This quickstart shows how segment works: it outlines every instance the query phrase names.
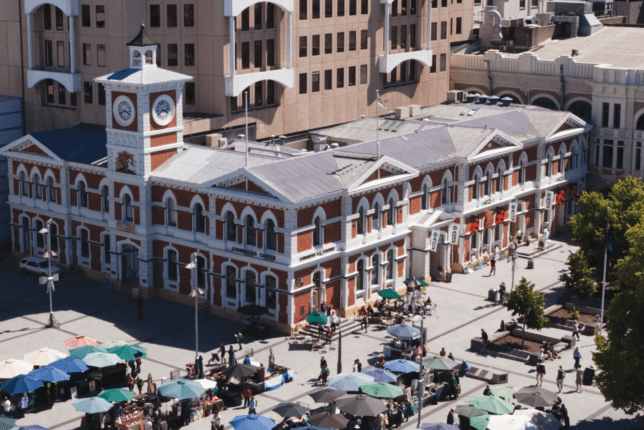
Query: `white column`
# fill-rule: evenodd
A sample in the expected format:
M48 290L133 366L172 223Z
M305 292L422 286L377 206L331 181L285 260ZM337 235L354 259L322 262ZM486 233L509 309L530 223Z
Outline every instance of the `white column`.
M32 43L32 16L31 14L27 14L27 24L28 42L27 40L28 46L28 60L29 70L33 69Z
M288 11L290 12L287 12L287 68L290 69L292 68L292 12Z
M74 21L74 17L70 15L69 20L70 42L70 65L71 73L74 74L76 73L75 56L75 44Z
M385 56L387 56L389 52L389 48L390 44L389 42L390 34L390 25L389 23L390 7L389 3L385 3L385 21L384 42L384 50Z
M426 42L427 48L425 49L430 50L431 48L431 31L432 27L431 18L432 3L431 0L426 0L428 9L427 14L427 44Z
M235 65L236 61L235 48L235 25L234 16L230 16L230 59L231 77L235 77Z

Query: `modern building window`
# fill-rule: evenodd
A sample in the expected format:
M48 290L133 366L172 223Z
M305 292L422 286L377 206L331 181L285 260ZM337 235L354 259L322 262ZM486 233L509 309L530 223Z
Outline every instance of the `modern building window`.
M184 27L194 27L194 4L184 4Z
M345 69L343 68L338 68L336 71L336 88L344 88L344 73Z
M178 23L177 14L177 5L175 4L168 4L166 10L166 18L167 26L168 28L172 28L177 27L177 21Z
M187 82L185 85L185 103L188 105L194 105L196 101L196 97L195 84L194 82Z
M263 62L262 40L257 40L255 41L254 42L254 67L257 68L262 68Z
M302 94L306 94L307 92L307 74L302 72L299 76L299 93Z
M618 141L617 144L617 154L616 165L616 169L623 169L624 167L624 155L625 145L624 141Z
M57 66L63 69L66 65L65 58L65 42L61 41L57 41Z
M457 17L456 20L456 34L462 34L462 17Z
M266 20L266 28L269 29L274 29L275 27L275 7L273 3L267 3Z
M277 234L275 230L275 225L274 220L268 219L266 223L266 248L270 250L277 250Z
M51 40L45 40L44 48L45 58L45 66L48 67L52 67L53 65L53 44Z
M366 85L368 80L368 66L366 65L361 65L360 68L360 84L362 85Z
M187 66L194 66L195 62L195 45L192 43L188 43L184 45L184 65Z
M387 279L393 279L394 277L394 263L395 265L394 256L394 251L390 249L390 250L387 251L387 256L386 275Z
M104 84L100 83L98 83L98 104L104 106L106 105L106 93Z
M407 50L407 29L406 25L402 25L401 28L400 40L401 42L401 49L405 50L406 48Z
M241 30L244 31L249 31L250 27L250 8L247 8L242 11L241 16Z
M336 37L337 37L336 44L336 52L341 53L339 52L344 52L344 33L343 31L339 33L338 33Z
M55 10L56 30L60 31L64 30L64 17L63 12L61 9L57 8ZM97 21L97 25L98 27L98 23Z
M178 44L168 44L168 66L178 66Z
M349 15L352 16L358 15L357 14L357 0L349 0Z
M337 8L336 15L339 17L344 17L345 15L345 0L338 0L337 3Z
M391 5L391 16L393 17L397 17L398 15L398 0L393 0L392 4Z
M161 6L157 4L152 4L154 5L150 5L150 26L155 28L161 26Z
M262 99L263 93L263 83L261 82L256 82L255 85L255 107L262 106L263 102L263 97Z
M229 211L226 214L225 220L226 224L226 237L228 241L236 241L237 239L237 228L235 224L235 218L233 213Z
M602 103L602 127L609 127L609 121L610 105L611 104L603 102L605 103Z
M300 0L299 3L299 18L300 20L304 20L308 19L307 14L308 0Z
M87 104L92 104L93 102L93 86L92 88L93 83L85 80L84 85L84 102Z
M364 259L362 259L358 261L357 266L356 289L359 290L364 290L365 269L364 268Z
M613 140L609 140L605 139L603 142L603 150L602 167L607 168L613 168L613 154L614 150L613 145L614 144Z
M324 73L324 84L325 90L332 90L332 82L333 78L332 75L332 71L331 69L327 69Z
M333 50L332 48L333 44L333 38L332 33L328 33L326 34L325 35L325 54L332 54Z
M320 17L320 0L312 0L312 19L319 19Z
M227 266L226 271L226 297L235 299L237 295L236 280L236 276L237 272L235 268L231 266Z
M245 220L246 240L246 244L252 246L256 246L256 230L254 224L254 219L251 215L247 215Z
M415 15L417 12L417 0L410 0L410 15Z
M320 54L320 35L313 35L312 38L312 56L319 56Z
M440 54L440 72L445 72L446 70L446 54L444 53L442 54Z
M431 41L435 41L437 40L437 36L438 26L436 22L432 22L431 31Z
M206 222L205 221L205 217L203 213L203 207L200 203L196 203L194 207L195 225L195 231L199 233L205 233L205 226Z
M398 72L397 74L398 69L397 67L393 69L390 74L390 83L393 84L397 83L398 81Z
M50 30L52 29L51 10L51 5L46 3L43 7L43 26L44 30Z
M392 50L396 50L398 48L397 35L397 27L395 26L391 28L390 34L391 48Z
M441 7L445 8L446 6L447 8L448 4L447 0L441 0Z
M276 291L277 287L277 281L275 277L271 276L267 276L265 280L266 286L266 302L265 304L268 309L276 309L277 305L277 295Z
M443 40L447 39L447 22L445 21L441 21L441 40Z
M409 44L411 49L415 49L416 47L416 24L412 24L410 25Z
M102 44L98 44L97 47L97 66L102 67L106 67L106 45Z
M333 16L333 0L324 0L325 2L325 18L332 18Z
M90 5L81 5L81 23L82 27L91 27L91 10Z
M407 14L408 0L400 0L401 4L401 16L406 16Z
M430 73L436 73L436 68L437 70L436 63L437 63L436 59L436 55L432 55L432 64L430 68Z
M620 128L621 118L621 104L614 104L613 126L613 128Z
M356 67L354 66L350 66L349 69L348 85L349 87L357 85L356 84Z
M178 216L174 200L170 198L166 201L167 221L168 226L175 227L177 226L177 220Z
M263 10L262 3L258 3L254 5L254 30L258 30L262 28L262 20Z
M105 28L105 6L101 5L96 5L96 28Z
M361 0L361 14L363 15L367 15L369 12L369 0Z
M299 42L299 56L300 58L307 57L307 36L300 36Z
M255 272L250 270L245 271L245 303L255 304L256 300L256 286L255 288L256 281L256 277Z
M51 177L49 177L47 182L48 186L48 190L49 200L51 202L57 203L57 194L56 189L54 185L54 179Z
M416 66L417 68L416 61L417 60L410 60L409 63L409 81L413 81L415 82L417 78L416 71Z
M349 34L349 51L356 51L357 49L357 39L356 41L357 36L357 32L355 31L350 31Z
M81 256L87 259L90 255L89 248L89 235L87 230L83 228L80 232L81 240Z
M105 184L101 189L101 211L104 213L109 213L109 187Z
M368 30L361 30L361 40L360 42L361 48L359 49L364 50L368 49Z
M55 102L54 83L53 79L47 79L46 81L45 96L46 103L50 104L54 104Z
M315 71L317 72L312 72L312 92L319 92L320 90L320 75L319 71Z
M242 63L241 67L245 70L250 68L250 43L248 42L242 42L241 45L241 63Z
M400 64L400 68L401 82L406 82L407 80L407 62L404 62Z
M271 80L267 81L267 92L266 101L267 105L270 105L275 104L275 81Z

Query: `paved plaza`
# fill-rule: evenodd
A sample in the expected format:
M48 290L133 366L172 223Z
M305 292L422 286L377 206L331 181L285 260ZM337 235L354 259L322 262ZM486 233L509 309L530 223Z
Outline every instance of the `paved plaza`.
M149 358L143 360L142 375L151 373L156 381L169 376L172 370L185 368L185 364L194 360L194 308L159 299L153 299L145 303L144 311L145 321L138 320L136 303L129 295L116 292L106 283L69 276L61 277L54 295L54 312L61 325L59 330L43 328L48 316L49 303L44 286L39 285L36 277L21 274L16 268L2 270L0 314L0 360L12 358L21 359L26 353L45 347L67 352L63 341L77 335L86 335L103 342L122 340L148 348ZM499 305L486 300L488 289L497 287L502 280L509 286L511 279L511 264L504 261L497 265L497 276L488 277L488 268L469 275L454 275L452 283L434 283L427 293L438 306L438 313L424 321L429 330L429 354L437 354L442 347L453 353L459 363L464 358L470 365L508 372L510 384L517 388L535 384L535 368L518 362L469 352L470 339L480 334L481 327L491 334L498 329L501 320L510 321L510 314ZM277 364L294 369L297 375L294 381L258 396L258 413L279 420L279 416L270 410L280 403L290 401L303 401L312 408L319 407L306 395L319 389L316 382L321 354L326 357L333 377L337 368L337 351L331 350L326 353L290 350L287 337L274 334L268 340L257 340L246 334L244 349L236 358L243 359L243 352L253 350L255 360L267 365L269 349L273 349ZM588 430L634 429L639 424L636 420L612 408L596 387L584 387L583 394L575 393L572 350L562 353L562 359L546 363L545 388L556 391L555 377L559 364L568 372L561 397L569 410L572 428ZM562 288L557 278L566 267L565 260L572 246L562 241L563 246L535 260L535 269L528 270L524 258L517 261L516 279L525 276L546 294L548 305L554 304ZM354 359L373 364L382 351L384 342L389 338L386 331L375 328L343 337L342 356L343 371L350 371ZM239 323L208 315L200 310L200 350L206 362L221 342L234 343L234 333L241 327ZM51 409L28 415L16 423L21 425L38 424L50 429L66 430L79 428L81 414L68 402L55 404ZM486 383L469 378L461 378L462 393L460 400L443 402L423 409L423 422L444 422L449 411L470 395L481 395ZM579 345L583 355L582 366L591 365L592 337L582 335ZM225 424L235 416L247 413L243 408L230 408L222 413ZM188 425L188 429L210 429L210 423L209 419ZM560 337L571 333L555 329L543 329L543 334ZM405 430L415 428L416 416L402 426Z

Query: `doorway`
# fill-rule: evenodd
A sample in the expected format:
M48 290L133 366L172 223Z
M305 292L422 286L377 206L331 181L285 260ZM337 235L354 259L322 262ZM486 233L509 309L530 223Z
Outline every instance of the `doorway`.
M121 247L121 279L124 281L130 278L138 280L139 276L139 252L138 248L130 244L126 244Z

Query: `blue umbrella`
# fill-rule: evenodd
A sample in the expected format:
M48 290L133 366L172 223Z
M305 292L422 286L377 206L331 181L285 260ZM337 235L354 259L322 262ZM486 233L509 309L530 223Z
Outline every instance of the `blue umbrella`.
M459 427L455 425L448 424L442 423L422 423L418 428L418 429L429 430L459 430Z
M19 375L3 383L0 390L8 394L13 395L23 393L31 392L43 386L42 382L31 377L26 375Z
M236 430L272 430L275 426L275 422L271 419L260 415L250 414L246 415L238 416L231 420L230 423L234 428Z
M387 328L387 332L393 336L397 338L406 339L415 339L420 338L420 329L404 324L397 324L399 325L394 325Z
M75 357L68 357L63 359L56 361L49 365L49 367L53 367L63 371L67 373L81 373L87 371L88 367L83 360L79 359Z
M102 398L98 397L91 397L79 401L73 404L74 408L78 411L83 412L90 414L106 412L114 406L111 403Z
M329 379L328 386L347 392L358 392L363 385L371 384L374 383L374 378L364 373L357 373L343 373L335 376Z
M397 360L388 361L383 366L393 372L404 373L416 372L420 371L420 365L415 362L401 359Z
M375 382L379 382L394 383L397 381L398 376L386 369L375 368L368 368L363 370L362 372L374 378Z
M63 381L67 381L70 379L70 375L57 368L47 366L31 371L27 376L31 377L39 381L54 383L62 382Z

